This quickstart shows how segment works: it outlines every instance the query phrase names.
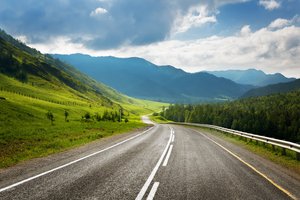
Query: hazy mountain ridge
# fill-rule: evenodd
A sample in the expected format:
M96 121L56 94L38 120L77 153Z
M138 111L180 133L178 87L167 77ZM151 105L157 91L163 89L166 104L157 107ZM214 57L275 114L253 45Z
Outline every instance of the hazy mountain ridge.
M252 69L250 69L246 70L233 70L213 71L205 71L218 77L223 77L231 80L237 83L242 84L247 84L256 86L260 87L273 84L289 82L295 80L295 78L288 78L279 73L271 74L267 74L260 70Z
M296 79L296 80L286 83L281 83L270 85L263 87L252 89L245 93L241 98L256 97L269 95L279 93L285 93L290 92L296 90L300 90L300 79Z
M173 103L177 102L184 103L207 101L215 101L221 99L233 99L238 97L253 87L248 85L241 85L227 79L221 78L215 76L204 72L194 73L189 73L171 66L158 66L150 62L140 58L127 58L105 57L92 57L87 55L77 54L70 55L53 55L53 56L73 65L79 70L104 83L130 96L141 98L161 101L165 101Z

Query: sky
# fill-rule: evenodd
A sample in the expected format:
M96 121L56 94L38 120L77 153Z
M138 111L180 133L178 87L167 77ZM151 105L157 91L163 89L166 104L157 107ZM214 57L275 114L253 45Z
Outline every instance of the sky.
M43 53L57 53L61 54L82 53L94 56L142 57L158 65L171 65L189 72L196 72L206 70L246 69L253 68L265 71L267 73L281 73L287 76L300 78L300 0L0 0L0 28L32 47L37 49Z

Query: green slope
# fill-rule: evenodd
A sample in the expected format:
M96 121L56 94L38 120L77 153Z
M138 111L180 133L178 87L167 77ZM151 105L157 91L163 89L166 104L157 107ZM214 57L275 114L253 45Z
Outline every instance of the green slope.
M149 113L160 109L163 104L135 99L123 95L109 87L102 84L77 71L72 67L30 48L19 42L1 31L0 36L0 155L0 168L10 166L22 161L37 157L44 156L56 152L71 148L104 137L128 131L145 126L140 120L140 115ZM54 116L54 120L53 125L46 115L49 110ZM122 122L118 122L120 110L122 108ZM69 115L65 121L65 110Z

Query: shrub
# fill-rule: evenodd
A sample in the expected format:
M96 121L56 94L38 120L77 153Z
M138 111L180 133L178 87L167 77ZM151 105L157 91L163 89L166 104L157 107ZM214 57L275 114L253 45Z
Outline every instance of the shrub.
M52 112L50 111L49 110L46 114L47 119L49 119L50 120L52 125L53 125L54 120L54 116Z
M89 112L87 112L84 116L84 117L86 120L91 119L91 116Z

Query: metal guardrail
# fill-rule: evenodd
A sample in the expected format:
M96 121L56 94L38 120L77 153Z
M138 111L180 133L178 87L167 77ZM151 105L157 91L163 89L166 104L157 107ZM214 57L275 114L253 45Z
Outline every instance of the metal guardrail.
M283 148L283 154L285 154L285 149L287 149L293 151L297 153L297 159L300 160L300 144L295 143L287 141L277 139L263 136L253 134L245 132L235 130L222 127L218 126L205 124L187 123L173 123L176 124L186 125L195 126L209 128L221 131L235 135L250 139L262 142L276 146Z

